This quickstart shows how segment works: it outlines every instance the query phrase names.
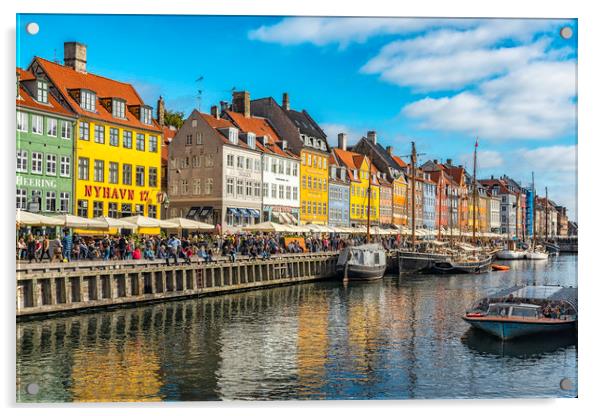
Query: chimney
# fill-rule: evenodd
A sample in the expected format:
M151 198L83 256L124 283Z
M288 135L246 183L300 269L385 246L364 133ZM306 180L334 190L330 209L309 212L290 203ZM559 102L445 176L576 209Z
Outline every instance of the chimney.
M387 146L386 148L386 152L391 156L393 155L393 147L391 146Z
M446 164L451 165L452 165L452 159L447 159L446 162Z
M229 107L228 102L224 101L220 101L220 104L221 112L228 111L229 109Z
M232 98L232 111L243 114L245 118L250 118L250 93L247 91L234 91Z
M220 115L218 111L218 107L215 105L213 106L212 106L210 111L212 116L217 119L220 119Z
M438 165L438 160L436 159L434 159L433 162L435 165Z
M347 150L347 135L344 133L339 133L338 136L338 148L343 150Z
M64 65L73 69L78 72L86 73L87 53L87 49L86 45L76 42L64 42Z
M290 110L290 104L289 95L286 91L285 93L284 91L282 101L282 105L283 109L287 111Z
M157 102L157 116L156 116L158 123L161 127L165 125L165 105L164 100L162 96L160 96L158 101Z
M367 134L367 139L373 143L374 144L378 143L377 142L377 136L376 131L368 131Z

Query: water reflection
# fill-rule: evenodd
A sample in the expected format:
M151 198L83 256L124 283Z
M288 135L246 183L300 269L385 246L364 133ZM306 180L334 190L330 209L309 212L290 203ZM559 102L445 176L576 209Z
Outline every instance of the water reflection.
M510 272L478 275L389 277L380 282L343 284L335 281L286 287L45 320L19 323L17 327L17 376L19 401L104 401L294 399L496 397L573 397L577 393L560 391L558 383L563 376L576 380L577 342L557 338L538 341L503 343L469 328L460 318L465 309L485 292L518 283L576 284L576 257L561 256L546 262L514 262ZM34 397L25 393L26 385L33 382L40 386L40 393Z

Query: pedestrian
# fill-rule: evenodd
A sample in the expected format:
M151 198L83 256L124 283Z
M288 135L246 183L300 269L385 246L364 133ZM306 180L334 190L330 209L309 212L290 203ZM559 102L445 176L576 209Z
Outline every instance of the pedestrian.
M37 260L36 254L37 248L37 242L35 238L30 234L28 235L27 246L27 257L30 264L33 260Z
M44 256L47 256L48 260L52 260L52 258L50 252L50 241L48 237L48 235L44 235L44 237L41 246L41 254L38 259L41 262L44 258Z
M61 242L60 237L57 235L52 245L52 253L53 253L52 257L51 262L54 262L55 259L62 263L63 259L63 246Z
M71 261L72 252L73 246L73 239L69 232L65 230L64 236L62 241L63 251L64 256L67 261Z

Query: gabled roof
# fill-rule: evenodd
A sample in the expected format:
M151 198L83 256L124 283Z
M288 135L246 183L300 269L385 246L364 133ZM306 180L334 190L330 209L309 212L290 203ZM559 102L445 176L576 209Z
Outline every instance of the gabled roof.
M406 163L398 156L393 155L392 158L397 164L402 169L407 166L407 163Z
M56 87L72 109L80 115L139 129L161 131L160 126L153 119L151 125L147 125L141 122L134 114L129 111L128 106L144 106L145 104L132 85L90 73L84 73L76 71L72 68L49 61L42 58L36 57L32 65L37 63L47 76L52 84ZM70 91L80 89L90 90L96 93L96 112L90 112L81 108L79 104L71 95ZM100 98L118 98L126 101L126 120L115 117L100 102Z
M37 101L23 85L22 82L36 80L35 76L32 72L23 70L23 69L16 67L16 74L19 75L19 97L16 98L16 104L17 106L46 112L55 113L55 114L69 117L75 117L76 115L61 105L51 93L48 94L48 103L41 103Z
M301 133L310 136L322 139L325 141L327 140L327 136L324 132L311 117L307 111L303 110L301 112L294 110L284 110L288 115L293 122L299 129Z
M479 180L480 183L490 189L491 189L496 186L499 188L499 193L504 194L510 194L515 195L515 192L512 192L508 187L505 181L500 179L487 179L483 180Z
M263 152L285 157L293 158L297 159L297 156L295 155L288 149L283 150L281 146L282 141L267 119L254 116L246 117L242 114L232 111L225 111L225 115L232 120L235 126L239 128L239 130L245 133L251 132L256 134L256 147ZM265 146L263 144L258 138L262 136L267 136L268 140Z

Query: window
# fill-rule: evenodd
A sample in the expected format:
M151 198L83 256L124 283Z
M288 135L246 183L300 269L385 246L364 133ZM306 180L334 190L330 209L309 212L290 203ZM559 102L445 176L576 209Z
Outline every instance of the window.
M271 189L271 197L275 199L277 198L277 186L276 184L272 184Z
M58 132L57 121L57 119L52 118L48 118L47 121L47 135L52 137L56 137Z
M46 157L46 174L55 176L56 174L57 162L57 156L52 154L47 154Z
M98 217L103 216L104 206L102 205L104 205L102 201L93 201L93 217Z
M78 161L78 179L83 180L88 180L89 178L89 159L87 158L79 158Z
M206 154L205 162L206 168L209 168L214 166L214 155L212 154L208 154L207 156Z
M234 156L229 154L227 156L227 166L229 167L233 167L234 165Z
M234 144L238 144L238 129L234 128L229 128L228 131L228 137L230 142Z
M43 135L43 117L38 115L32 115L32 133L41 135L42 133Z
M156 187L157 185L157 168L153 167L149 167L149 181L148 183L150 187Z
M248 170L252 170L252 160L250 158L246 158L246 159L245 163L246 161L245 168Z
M301 164L304 165L305 165L305 154L303 154L305 153L301 154Z
M202 136L201 132L197 132L196 135L196 143L197 145L201 145L203 144L202 141Z
M117 203L113 202L109 202L108 205L108 213L107 215L112 218L117 218Z
M237 195L239 196L243 196L244 194L244 183L242 179L237 179L236 187Z
M112 110L112 112L113 116L118 118L125 119L125 103L123 100L113 99Z
M105 142L105 131L104 126L96 124L94 128L94 141L95 143L104 144Z
M261 170L261 163L259 159L255 159L254 164L254 169L256 172L260 172Z
M31 193L31 201L38 204L40 210L41 208L42 210L42 194L40 190L32 190Z
M99 182L104 182L104 161L102 160L94 160L94 181Z
M123 147L126 148L131 149L132 147L132 133L133 132L124 130L123 133Z
M213 191L213 178L207 178L205 184L205 193L206 195L210 195Z
M284 185L279 185L278 190L278 195L279 199L284 199Z
M286 199L289 200L291 199L291 186L286 186Z
M42 174L42 160L43 156L42 153L36 152L32 152L31 156L32 160L31 174L32 173Z
M247 181L246 184L246 196L248 197L252 197L253 193L252 188L252 183L251 181Z
M42 80L38 80L37 83L37 101L43 103L47 103L48 101L48 85L46 81Z
M60 205L60 211L63 212L69 212L70 208L70 194L67 192L60 192L60 197L59 201Z
M122 183L125 185L131 185L132 183L132 165L130 164L123 164L122 167Z
M46 202L45 200L46 206L46 211L48 211L52 212L56 211L56 192L54 191L47 191L46 194Z
M175 180L172 181L171 190L171 195L177 195L178 193L178 182Z
M81 90L81 92L80 107L86 111L95 112L96 96L94 92L86 90Z
M109 144L112 146L119 146L119 130L116 128L110 128L110 135L109 140L110 138Z
M284 174L284 160L280 159L278 161L278 173L280 174Z
M301 187L304 189L306 188L306 177L304 174L302 177Z
M108 182L112 184L118 184L119 182L118 163L116 162L109 162L109 177Z
M122 203L121 206L121 216L123 217L127 217L131 216L132 212L132 208L131 204L127 203Z
M142 166L136 166L136 186L144 186L145 180L145 168Z
M188 183L187 179L183 179L182 181L181 179L181 194L184 195L188 194Z
M152 205L148 205L148 217L155 218L157 218L157 207L158 206L150 204Z
M244 167L244 158L242 156L238 156L237 159L237 167L241 169Z
M194 119L192 121L192 127L195 128L196 128L198 124L198 120Z
M62 121L61 124L61 138L66 139L71 139L72 137L72 123L69 121Z
M267 198L269 193L268 185L267 183L263 183L263 194L262 194L264 198Z
M18 131L27 132L28 130L28 114L23 112L17 111L17 129Z
M136 149L140 151L144 151L145 149L145 138L144 134L138 133L136 136Z
M16 189L16 208L19 209L26 209L27 207L27 191L24 189Z
M196 195L200 195L201 193L201 180L197 178L193 180L193 194Z
M259 182L255 182L254 185L254 196L259 198L260 196L261 198L261 185Z
M193 155L192 158L192 167L195 168L200 167L200 160L201 160L199 156L197 155Z
M80 140L89 140L89 123L87 122L82 122L84 121L80 122Z
M273 173L277 173L277 168L278 162L276 158L271 158L271 172Z
M186 134L186 138L185 145L187 146L191 146L192 144L192 136L193 138L192 134L188 134L187 136Z
M298 189L297 187L293 187L292 190L292 199L294 200L298 200Z
M292 175L296 177L297 175L298 177L298 166L294 161L292 164Z
M77 215L81 217L87 218L88 216L88 201L86 200L78 200L77 207Z
M141 122L148 125L152 124L151 109L150 107L143 107L142 106L140 115L141 119Z
M285 163L285 167L286 165L285 171L286 175L291 175L291 162L287 160Z
M157 136L151 136L153 135L149 136L149 151L153 152L157 152L158 150L158 140Z
M16 163L16 168L17 172L27 172L28 154L29 153L25 150L17 150L16 155L17 156Z
M228 195L233 195L234 193L234 179L232 178L227 178L226 184L227 183L226 187L226 191Z

